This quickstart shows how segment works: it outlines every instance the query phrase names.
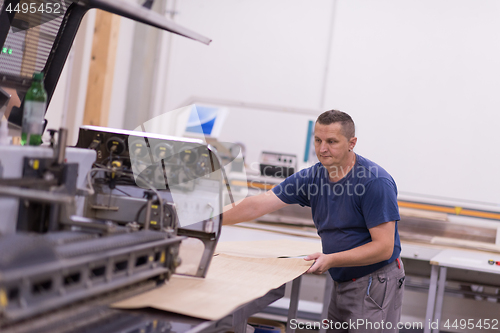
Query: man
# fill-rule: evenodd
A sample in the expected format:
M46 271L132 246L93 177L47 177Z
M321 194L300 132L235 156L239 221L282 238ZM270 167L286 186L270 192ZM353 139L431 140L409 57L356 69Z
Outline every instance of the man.
M397 324L400 319L404 277L404 269L399 258L401 248L397 225L399 218L396 184L390 175L378 165L353 152L356 142L354 123L349 115L341 111L331 110L319 115L315 125L315 151L320 163L292 175L272 190L260 195L246 198L224 213L223 224L232 224L251 220L279 209L289 204L298 204L311 207L313 220L322 241L323 253L309 254L305 259L315 261L307 273L322 274L328 270L335 283L329 309L328 332L397 332ZM361 319L364 324L351 325Z

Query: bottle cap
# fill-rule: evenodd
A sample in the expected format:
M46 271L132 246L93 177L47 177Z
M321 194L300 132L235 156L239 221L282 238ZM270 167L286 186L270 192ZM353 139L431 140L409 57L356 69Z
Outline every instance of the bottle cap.
M44 78L44 74L41 72L35 72L33 75L33 80L42 81Z

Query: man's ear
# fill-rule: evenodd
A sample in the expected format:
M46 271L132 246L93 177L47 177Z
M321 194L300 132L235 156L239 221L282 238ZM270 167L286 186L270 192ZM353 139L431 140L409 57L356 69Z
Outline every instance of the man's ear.
M349 139L349 149L352 150L353 150L357 142L357 137L351 137L353 138Z

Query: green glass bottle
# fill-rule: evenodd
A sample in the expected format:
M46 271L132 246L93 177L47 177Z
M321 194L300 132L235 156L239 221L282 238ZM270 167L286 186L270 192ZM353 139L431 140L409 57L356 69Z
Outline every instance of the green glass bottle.
M44 88L43 81L44 77L43 73L34 73L32 83L26 94L24 102L24 108L22 125L21 142L22 145L31 145L35 146L40 145L42 141L41 138L43 130L44 118L47 102L47 94Z

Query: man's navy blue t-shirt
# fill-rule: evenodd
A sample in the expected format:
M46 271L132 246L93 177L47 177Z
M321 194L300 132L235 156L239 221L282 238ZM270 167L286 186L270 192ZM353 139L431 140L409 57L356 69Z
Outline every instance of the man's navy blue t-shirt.
M311 207L313 220L320 236L322 241L323 253L328 254L348 250L366 244L372 240L368 229L385 222L396 221L393 254L389 260L367 266L347 267L335 267L328 270L334 280L340 282L362 277L392 262L399 257L401 249L397 223L400 219L397 201L397 187L392 177L381 167L368 159L356 154L356 162L353 168L338 182L330 181L327 169L320 163L296 173L286 179L272 190L285 203ZM337 172L342 176L342 169Z

